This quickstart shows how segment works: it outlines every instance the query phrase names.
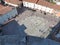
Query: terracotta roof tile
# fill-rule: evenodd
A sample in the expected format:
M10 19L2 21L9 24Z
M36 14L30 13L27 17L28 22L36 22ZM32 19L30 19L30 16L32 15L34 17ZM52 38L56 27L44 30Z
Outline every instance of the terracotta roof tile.
M37 4L41 5L52 8L58 10L60 10L60 6L58 5L53 4L49 2L43 0L39 0Z
M22 0L25 1L35 3L39 0Z
M21 2L21 0L5 0L6 2L14 4L20 4Z
M35 3L39 4L40 5L41 5L52 8L56 10L60 10L60 6L55 4L53 4L44 0L22 0L25 1Z
M12 7L0 5L0 16L12 10Z

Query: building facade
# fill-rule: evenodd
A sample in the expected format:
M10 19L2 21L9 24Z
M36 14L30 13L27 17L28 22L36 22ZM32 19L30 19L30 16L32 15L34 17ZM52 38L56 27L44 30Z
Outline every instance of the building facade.
M12 6L17 7L21 5L22 3L22 1L20 0L4 0L5 3Z
M55 16L59 17L60 16L60 12L59 9L60 11L60 6L58 5L53 4L43 0L39 0L33 1L35 0L31 1L33 0L23 0L23 6L27 7L32 9L39 10L50 13L51 14L55 14Z

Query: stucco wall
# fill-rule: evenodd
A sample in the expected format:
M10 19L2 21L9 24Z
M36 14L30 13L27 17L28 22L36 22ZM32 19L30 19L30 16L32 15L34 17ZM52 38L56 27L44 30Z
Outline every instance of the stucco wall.
M37 10L39 10L47 12L52 13L52 12L54 9L44 6L37 4L29 2L23 1L23 6L26 7Z
M34 8L34 3L27 2L23 1L23 6L31 8Z

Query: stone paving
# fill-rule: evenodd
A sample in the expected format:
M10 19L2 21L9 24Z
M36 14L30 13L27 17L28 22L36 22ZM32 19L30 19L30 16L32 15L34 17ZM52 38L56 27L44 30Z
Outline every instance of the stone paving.
M17 21L19 25L20 25L24 24L27 28L25 31L26 34L28 35L40 37L45 37L45 38L49 35L50 31L53 31L49 28L52 27L53 27L58 23L59 19L58 18L53 16L54 15L50 16L49 14L45 15L44 14L44 13L39 12L41 11L34 11L26 9L28 10L25 11L17 17L16 18L15 20ZM37 33L37 34L36 35L36 33Z
M49 28L47 24L49 24L48 21L46 21L42 18L34 16L30 16L32 17L28 17L24 19L21 23L25 25L27 28L25 31L27 34L28 35L40 37L46 37L48 35L49 31L48 30ZM44 36L43 34L44 32ZM43 29L43 27L44 27L44 28ZM46 34L46 32L47 32L47 33Z

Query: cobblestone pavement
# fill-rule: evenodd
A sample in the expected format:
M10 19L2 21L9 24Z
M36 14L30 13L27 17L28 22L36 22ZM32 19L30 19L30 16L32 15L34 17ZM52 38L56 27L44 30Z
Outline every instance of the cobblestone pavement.
M36 36L41 37L45 37L45 38L49 35L50 31L53 31L49 29L51 28L49 27L53 27L58 23L59 19L59 18L56 17L51 14L47 13L45 16L44 11L42 14L41 11L34 11L26 9L28 10L25 11L17 17L16 18L15 20L17 21L19 25L20 25L24 24L27 28L25 31L26 34L27 32L27 35Z

